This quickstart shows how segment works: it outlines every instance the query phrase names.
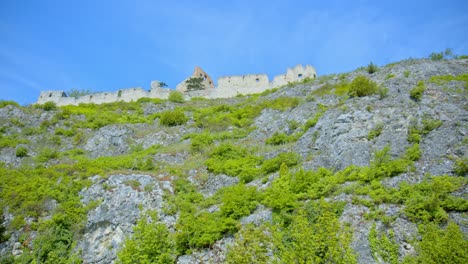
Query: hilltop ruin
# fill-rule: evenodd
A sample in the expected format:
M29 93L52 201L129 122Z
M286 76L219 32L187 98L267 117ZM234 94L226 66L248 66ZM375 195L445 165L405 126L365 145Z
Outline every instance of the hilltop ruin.
M278 87L307 78L316 78L316 72L315 68L309 65L304 66L298 65L293 68L288 68L286 73L274 77L271 82L267 74L252 74L237 76L227 76L218 78L217 87L215 87L212 78L203 70L199 66L195 67L193 74L176 86L176 90L183 93L186 99L193 97L203 97L209 99L234 97L240 94L245 95L259 93L272 88ZM170 88L163 88L160 81L151 81L151 90L146 90L140 87L134 88L120 89L114 92L100 92L78 97L70 97L63 91L42 91L36 103L41 104L51 101L59 106L70 105L77 105L81 103L91 103L98 104L115 102L120 101L128 102L135 101L141 98L154 98L167 99L170 92L174 90ZM191 78L201 78L203 89L192 91L187 90L187 81Z

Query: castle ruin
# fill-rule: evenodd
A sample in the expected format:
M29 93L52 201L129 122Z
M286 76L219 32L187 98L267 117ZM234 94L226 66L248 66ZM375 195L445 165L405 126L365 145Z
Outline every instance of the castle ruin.
M227 76L218 78L217 87L215 87L212 78L204 71L199 66L195 67L193 74L176 86L176 90L184 94L185 99L189 99L193 97L203 97L209 99L234 97L238 95L244 95L260 93L266 90L278 87L307 78L316 78L316 72L315 68L309 65L304 66L298 65L293 68L287 70L285 74L275 76L271 82L267 74L251 74L239 76ZM128 102L135 101L141 98L154 98L167 99L170 92L175 89L161 87L161 83L157 81L153 81L149 91L139 87L135 88L121 89L114 92L102 92L76 97L70 97L63 91L42 91L36 103L43 104L50 101L54 102L57 106L86 104L91 103L98 104L115 102L120 101ZM201 78L201 82L203 89L192 91L188 90L187 81L191 78Z

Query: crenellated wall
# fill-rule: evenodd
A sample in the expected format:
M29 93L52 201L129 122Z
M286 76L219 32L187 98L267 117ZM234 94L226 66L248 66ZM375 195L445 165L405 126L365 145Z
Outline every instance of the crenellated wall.
M206 88L203 90L187 92L185 82L188 78L177 86L177 90L184 93L185 97L188 99L192 97L219 98L225 98L234 97L240 94L245 95L259 93L269 89L285 85L291 82L300 81L306 78L316 78L316 73L315 68L309 65L304 66L298 65L293 68L288 68L285 74L275 76L271 82L266 74L251 74L239 76L227 76L218 78L218 85L215 89L211 77L200 68L196 67L192 76L198 76L202 75L204 79L203 82ZM141 98L154 98L167 99L170 92L175 90L168 88L162 88L161 83L154 80L151 84L151 89L148 91L141 88L133 88L123 89L113 92L105 92L95 93L79 97L68 97L64 91L44 91L40 93L37 104L43 104L49 101L55 102L58 106L71 105L77 105L81 103L93 103L98 104L122 101L127 102L136 101Z

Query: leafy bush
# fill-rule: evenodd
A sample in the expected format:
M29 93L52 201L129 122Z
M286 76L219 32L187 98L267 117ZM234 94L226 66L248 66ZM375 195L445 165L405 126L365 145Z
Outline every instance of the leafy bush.
M408 256L405 258L403 263L409 264L424 263L430 264L447 263L460 264L465 263L468 259L468 241L458 225L451 221L448 224L446 228L439 228L436 223L431 223L419 226L419 231L421 234L421 241L416 246L417 256Z
M379 87L378 90L379 98L381 99L385 99L383 98L387 97L389 89L386 87Z
M13 148L20 144L25 144L29 143L29 141L25 139L19 139L17 134L5 136L1 134L0 135L0 149L2 148L9 147L13 147Z
M213 143L214 141L213 137L208 133L204 132L206 133L203 133L197 134L191 137L191 149L194 151L201 151L205 148Z
M449 218L445 210L456 211L468 211L468 201L449 194L459 189L463 183L463 177L438 176L429 178L418 184L410 185L405 182L401 183L399 192L395 194L396 200L403 203L405 207L403 211L410 220L427 222L431 221L438 222L444 222Z
M431 60L435 61L442 60L444 58L444 54L443 52L437 53L434 52L430 54L429 57Z
M453 54L452 49L448 48L445 51L437 53L438 52L434 52L429 55L429 58L434 61L437 61L450 58L451 57L457 57Z
M418 81L417 85L412 89L410 91L410 96L413 100L418 101L420 101L426 88L423 81Z
M179 254L186 254L192 252L189 250L196 248L206 248L211 246L225 234L231 234L238 230L238 223L234 219L219 217L221 216L217 213L202 212L198 214L186 213L182 213L176 226L176 231L175 235L177 250Z
M393 73L389 74L385 77L385 80L387 80L395 77L395 74L391 74Z
M243 182L248 182L261 175L261 170L257 166L261 164L262 158L252 155L247 149L227 143L225 143L215 148L209 155L209 159L206 162L208 170L215 173L223 173L230 176L237 177Z
M407 71L404 71L404 75L407 79L410 75L412 73L408 70L405 70Z
M416 161L420 159L421 157L421 151L419 146L420 145L416 143L407 149L405 154L405 158L411 161Z
M141 216L133 230L133 237L125 239L124 246L118 254L118 259L117 263L127 264L140 263L173 263L175 260L175 245L171 234L164 223L159 223L155 212L150 212Z
M73 130L69 130L62 128L57 128L55 131L55 135L63 135L69 137L73 136L74 134L75 136L75 131Z
M374 223L369 233L368 238L372 254L374 259L377 260L381 259L388 263L394 264L398 264L398 253L399 245L396 243L393 230L390 230L388 234L382 233L378 234L376 228L376 224Z
M59 153L56 150L48 148L44 148L37 156L38 157L36 157L39 162L46 162L50 160L51 159L55 159L59 157Z
M171 91L169 94L168 99L169 101L177 103L183 103L185 101L184 98L183 94L177 91Z
M371 129L367 137L368 140L372 140L377 137L382 133L383 129L383 124L379 123L372 129Z
M269 187L265 191L263 197L262 202L266 205L277 211L290 211L294 209L298 204L294 193L290 186L289 181L290 176L288 168L286 164L281 164L280 171L280 177L276 178Z
M289 167L296 165L297 165L300 159L299 155L293 152L289 152L285 153L282 153L275 157L271 159L267 160L264 161L261 167L262 171L266 174L278 171L279 170L281 165L284 164L288 166Z
M375 94L378 92L378 87L376 83L370 80L366 77L362 75L358 76L350 83L349 88L348 94L353 97L356 96L361 97L370 95Z
M460 176L466 176L468 173L468 158L464 157L466 158L461 158L457 160L456 159L454 170L455 173Z
M165 126L169 126L171 127L185 124L188 120L183 110L179 108L174 109L176 110L162 112L160 116L160 124Z
M275 132L271 137L267 139L265 143L271 145L282 145L291 142L291 137L281 132Z
M20 147L16 149L16 157L26 157L28 155L28 151L26 147L22 146L20 146Z
M251 186L247 186L243 184L240 184L228 187L222 190L222 200L223 204L220 209L221 213L224 217L229 217L235 219L239 219L244 216L250 215L257 206L257 192L255 187Z
M300 102L298 98L294 97L279 97L272 100L266 101L263 103L264 107L270 108L272 109L284 111L288 109L294 108L298 106Z
M370 63L367 67L367 72L370 74L372 74L378 71L378 66L374 64L371 61Z
M0 108L3 108L7 106L7 105L11 105L14 106L19 107L19 104L18 103L14 101L0 100Z
M44 111L49 111L57 109L57 107L55 103L51 101L49 101L47 102L42 105L42 109L46 110Z
M268 245L271 237L267 235L266 230L259 227L256 227L252 224L248 224L236 234L234 244L228 247L228 251L226 259L226 262L230 264L249 263L253 263L264 264L271 263L270 258L268 255Z
M273 230L274 244L274 248L273 252L280 263L357 263L356 256L350 245L352 240L352 233L350 229L342 227L340 223L339 218L334 210L335 204L330 204L322 200L321 201L308 203L305 209L300 209L291 216L290 224L284 227L276 226Z
M418 125L415 121L412 122L408 128L408 136L407 138L408 142L415 143L419 143L421 139L421 137L426 135L430 133L431 131L440 127L443 123L441 120L433 119L429 118L425 118L421 121L422 125Z

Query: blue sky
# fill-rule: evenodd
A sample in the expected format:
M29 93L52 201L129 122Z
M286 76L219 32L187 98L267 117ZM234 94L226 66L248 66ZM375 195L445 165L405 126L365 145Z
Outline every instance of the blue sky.
M1 0L0 8L0 99L17 101L22 104L30 104L36 100L41 90L56 90L87 89L93 91L113 91L121 88L140 87L148 89L152 80L160 80L173 87L192 73L193 67L199 65L215 79L227 75L239 75L251 73L267 73L271 78L298 64L310 64L315 67L319 75L344 72L366 65L371 61L381 65L411 57L415 58L426 57L431 53L451 48L455 54L468 54L468 1L397 1L333 1L274 1L216 1L82 0L78 1L46 0Z

